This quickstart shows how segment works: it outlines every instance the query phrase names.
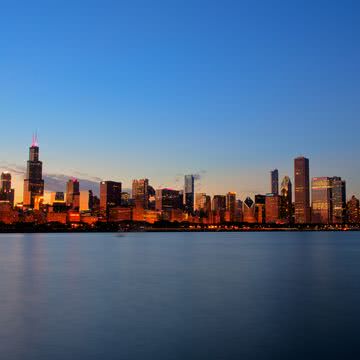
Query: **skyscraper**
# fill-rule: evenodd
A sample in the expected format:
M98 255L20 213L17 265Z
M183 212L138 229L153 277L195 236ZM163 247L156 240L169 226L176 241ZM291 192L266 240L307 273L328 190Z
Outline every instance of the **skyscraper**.
M265 219L266 223L276 223L279 221L280 209L280 199L279 195L278 195L271 193L266 195L265 200Z
M111 207L120 206L121 206L122 184L121 182L107 181L102 181L100 184L100 210L104 211L108 211Z
M243 222L248 223L256 223L257 221L257 220L255 216L255 208L254 201L249 197L248 197L244 200L243 205Z
M212 206L213 211L218 212L224 212L226 209L226 196L224 195L216 195L213 197Z
M346 182L339 177L331 177L331 203L332 211L331 218L332 216L331 223L342 223L345 221L346 209Z
M194 190L195 186L194 185L195 179L193 175L185 175L184 192L184 199L185 211L189 213L193 213L194 211Z
M136 208L144 209L148 209L149 207L149 180L147 179L140 179L138 180L133 180L132 187L132 195L135 205Z
M360 223L360 210L359 199L358 199L353 195L351 199L347 202L347 221L350 223L356 224Z
M15 190L11 188L11 174L8 172L4 172L1 174L0 183L0 201L7 202L13 206L14 206L14 198Z
M295 190L295 222L300 224L309 223L311 219L310 212L310 204L309 171L309 159L303 157L299 157L294 160L294 168Z
M265 223L265 211L266 195L258 194L256 195L255 196L255 205L254 203L255 211L255 218L257 223Z
M235 221L236 207L236 193L234 192L228 192L226 196L226 211L228 214L228 218L230 222L234 222Z
M331 221L331 179L328 177L317 177L312 179L312 222L314 223L329 224Z
M38 145L37 136L34 136L31 147L29 149L29 159L27 162L27 167L26 176L24 180L24 185L23 204L25 207L34 208L35 202L35 197L42 197L44 194L44 181L42 178L42 163L39 159L39 149Z
M346 212L346 183L339 177L319 177L312 179L312 223L322 223L326 224L333 223L344 223Z
M275 169L270 172L271 176L271 193L277 195L279 194L279 178L278 169Z
M196 193L195 196L195 207L194 205L195 211L201 211L205 209L206 203L206 193Z
M280 193L281 196L280 201L280 219L285 220L290 223L292 220L292 184L290 178L286 175L281 182Z
M159 211L165 211L177 209L181 208L181 200L179 196L179 191L171 189L158 189L156 190L155 201L155 209Z
M88 211L92 210L93 206L93 194L92 190L82 190L84 191L80 191L80 195L79 208L80 211Z
M66 188L66 204L75 210L79 210L80 204L80 185L78 180L74 178L68 180Z

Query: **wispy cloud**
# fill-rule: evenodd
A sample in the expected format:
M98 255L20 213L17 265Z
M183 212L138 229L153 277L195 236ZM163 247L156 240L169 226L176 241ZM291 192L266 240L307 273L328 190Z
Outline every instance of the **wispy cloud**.
M54 191L65 191L66 186L66 182L71 178L75 176L79 179L81 189L92 190L95 194L99 194L99 183L102 179L84 173L80 173L76 171L70 175L68 174L64 174L44 173L43 176L45 183L45 191L53 192ZM26 172L26 167L16 164L4 162L0 162L0 170L9 172L19 180L23 180Z

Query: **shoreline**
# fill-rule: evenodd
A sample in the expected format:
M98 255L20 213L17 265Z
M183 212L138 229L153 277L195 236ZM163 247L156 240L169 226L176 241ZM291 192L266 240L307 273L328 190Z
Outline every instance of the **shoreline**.
M245 233L252 232L355 232L360 231L360 228L332 229L312 229L284 228L244 229L210 229L206 228L202 229L167 228L149 228L145 229L122 229L118 230L110 229L98 229L94 230L90 229L46 229L28 229L24 230L14 229L0 229L0 234L29 234L62 233L116 233L120 234L129 233L168 233L174 232L178 233L181 232L185 233L194 232L212 233L223 232L241 232Z

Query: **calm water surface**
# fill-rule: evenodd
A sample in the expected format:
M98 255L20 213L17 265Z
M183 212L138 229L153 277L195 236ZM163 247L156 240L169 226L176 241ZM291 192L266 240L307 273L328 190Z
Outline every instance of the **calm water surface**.
M5 360L18 359L34 360L49 359L165 359L360 359L360 233L135 233L119 236L112 234L0 234L0 358Z

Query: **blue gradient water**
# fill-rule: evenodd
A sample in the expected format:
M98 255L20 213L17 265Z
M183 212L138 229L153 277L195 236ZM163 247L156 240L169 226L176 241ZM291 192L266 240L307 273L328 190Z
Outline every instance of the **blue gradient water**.
M0 359L78 359L294 359L359 359L360 303L360 233L135 233L119 236L112 234L56 234L0 235Z

